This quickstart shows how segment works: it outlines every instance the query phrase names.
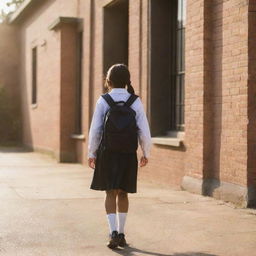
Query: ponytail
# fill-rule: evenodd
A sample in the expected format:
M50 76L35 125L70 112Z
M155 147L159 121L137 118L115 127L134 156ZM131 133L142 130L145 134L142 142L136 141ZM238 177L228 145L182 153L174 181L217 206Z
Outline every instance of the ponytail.
M135 92L133 86L131 85L131 81L129 81L127 85L127 91L131 94L135 94Z

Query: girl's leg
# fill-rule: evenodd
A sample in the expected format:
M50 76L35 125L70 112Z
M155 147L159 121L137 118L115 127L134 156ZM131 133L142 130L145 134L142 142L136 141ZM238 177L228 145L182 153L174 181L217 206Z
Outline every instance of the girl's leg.
M116 190L108 190L110 191L106 191L105 206L110 232L111 235L114 232L112 231L117 231L116 214L116 199L118 191Z
M113 213L116 214L116 199L118 192L118 190L108 190L110 191L106 191L105 205L106 213L109 214Z
M128 197L128 193L122 190L118 190L117 199L118 197L118 212L123 212L127 213L128 212L129 202Z
M124 234L124 228L127 215L129 205L128 196L127 192L123 191L124 190L119 190L118 193L117 197L118 199L118 233Z
M109 227L110 233L110 238L109 242L107 246L112 249L113 249L117 247L119 243L119 239L117 230L116 213L116 199L118 191L116 190L110 190L106 192L105 206L106 210Z

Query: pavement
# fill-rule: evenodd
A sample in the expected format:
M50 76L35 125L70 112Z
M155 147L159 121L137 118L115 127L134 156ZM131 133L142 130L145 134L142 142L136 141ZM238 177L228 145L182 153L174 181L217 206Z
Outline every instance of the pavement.
M210 198L170 188L163 188L158 185L146 182L139 178L138 183L138 193L130 195L130 207L126 225L126 235L129 247L123 249L111 250L106 247L108 228L104 208L104 192L90 190L89 188L93 172L88 168L79 164L60 164L47 155L34 152L26 152L19 148L0 148L0 255L17 256L64 256L97 255L101 256L116 255L185 256L256 256L256 211L252 209L240 209L230 204ZM143 168L138 171L143 172Z

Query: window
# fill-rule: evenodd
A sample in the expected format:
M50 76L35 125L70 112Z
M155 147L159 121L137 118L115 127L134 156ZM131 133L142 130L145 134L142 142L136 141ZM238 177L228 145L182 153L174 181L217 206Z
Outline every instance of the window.
M153 136L168 136L174 132L183 131L184 129L184 74L185 76L184 67L185 60L184 55L186 5L186 0L177 0L173 1L167 0L151 0L150 13L151 13L150 36L150 109L151 131Z
M178 0L178 15L177 36L177 62L176 85L176 89L175 108L176 112L174 126L173 124L173 129L180 131L184 131L184 88L185 66L185 39L186 5L186 0Z
M76 105L75 107L76 109L75 114L76 112L75 123L75 133L78 134L82 134L82 73L83 53L83 32L78 32L77 35L77 68L76 95Z
M35 46L32 50L32 104L36 104L37 102L37 49Z

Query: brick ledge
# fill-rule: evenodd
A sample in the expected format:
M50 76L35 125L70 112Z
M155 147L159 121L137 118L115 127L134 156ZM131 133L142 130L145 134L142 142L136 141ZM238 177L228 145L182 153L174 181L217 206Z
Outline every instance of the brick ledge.
M183 139L181 138L165 137L152 137L152 142L153 144L164 145L169 146L180 147L182 142L183 142Z
M85 140L85 135L81 134L71 134L71 136L70 136L72 139Z

